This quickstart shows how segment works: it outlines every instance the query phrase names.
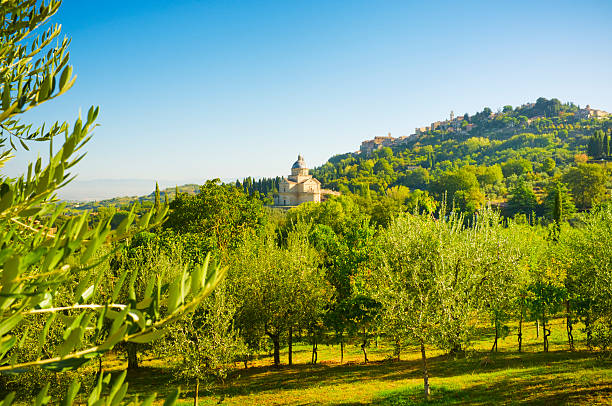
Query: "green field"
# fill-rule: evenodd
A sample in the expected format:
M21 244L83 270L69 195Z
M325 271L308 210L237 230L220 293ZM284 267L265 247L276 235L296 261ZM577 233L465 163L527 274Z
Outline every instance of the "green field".
M499 342L499 352L489 354L493 333L490 328L483 328L480 341L476 341L466 356L456 357L432 350L428 353L432 390L431 400L426 404L440 405L536 404L541 405L612 404L612 360L598 352L587 351L579 326L574 330L577 341L577 350L568 352L563 319L556 319L552 325L550 353L541 352L541 342L536 337L534 323L527 324L525 330L524 353L518 353L514 325L508 336ZM199 404L254 405L299 405L320 404L357 405L361 404L404 405L422 404L422 382L420 354L415 346L404 351L399 362L391 359L392 348L380 341L378 347L374 341L368 350L369 364L364 364L361 349L356 345L347 346L343 365L339 361L339 346L319 345L317 365L310 364L312 348L306 343L295 346L293 366L273 367L271 358L265 353L246 368L236 363L236 368L224 383L207 388L201 387ZM128 373L129 395L141 397L154 391L163 396L179 385L183 404L193 404L193 386L189 383L174 380L166 360L159 360L145 354L141 369ZM128 364L118 356L110 356L105 365L107 369L120 371ZM284 351L283 363L287 358Z

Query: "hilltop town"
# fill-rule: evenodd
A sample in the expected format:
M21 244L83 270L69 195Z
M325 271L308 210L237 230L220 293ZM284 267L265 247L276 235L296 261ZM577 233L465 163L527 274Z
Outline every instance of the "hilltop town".
M468 134L478 124L470 122L470 118L467 113L462 116L455 116L452 110L448 119L443 121L436 121L427 126L415 128L414 133L406 136L394 137L389 132L387 136L375 136L374 139L366 140L362 142L359 150L360 154L369 155L374 151L385 147L398 147L417 140L421 136L432 133L437 130L460 135ZM572 115L575 120L589 119L594 118L605 118L610 116L610 113L602 110L593 109L588 105L584 108L580 108L567 115ZM506 111L499 111L496 113L490 112L487 119L492 120L506 116ZM531 124L535 120L545 118L545 115L535 115L524 120L527 125ZM536 103L525 103L516 110L525 110L536 108Z

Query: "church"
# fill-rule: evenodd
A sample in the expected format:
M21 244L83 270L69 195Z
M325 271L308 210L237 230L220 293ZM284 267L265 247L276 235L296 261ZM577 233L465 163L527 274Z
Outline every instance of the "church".
M308 169L302 156L298 154L298 158L291 168L291 175L287 178L283 177L280 181L278 194L275 198L275 206L296 206L305 202L321 202L321 183L310 175Z

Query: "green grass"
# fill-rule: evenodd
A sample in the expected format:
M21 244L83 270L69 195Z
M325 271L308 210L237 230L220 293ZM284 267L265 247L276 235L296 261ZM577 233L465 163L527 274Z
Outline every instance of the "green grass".
M431 358L432 404L506 404L516 402L536 404L606 404L612 397L612 366L597 359L596 354L584 352L566 352L560 351L547 354L535 353L521 354L503 353L490 356L479 354L463 359L441 356ZM399 405L422 404L422 383L419 359L412 359L398 362L384 361L373 362L367 365L359 364L340 365L331 363L314 365L302 364L278 369L262 366L240 370L222 386L213 387L211 394L201 393L203 404L215 404L223 397L225 404L334 404L353 405L362 404ZM131 387L144 394L151 390L168 389L173 387L163 370L146 369L130 376ZM190 397L194 394L186 387L183 396Z
M518 354L515 332L499 342L499 351L490 355L493 333L491 328L482 328L481 337L464 357L452 357L435 350L428 350L430 373L431 394L429 402L424 403L420 355L416 347L405 349L400 362L389 359L393 349L383 343L368 350L368 357L372 361L364 365L361 349L357 346L346 346L345 363L339 364L340 352L339 346L319 346L319 364L310 365L311 349L306 343L295 346L293 366L273 367L271 357L263 355L246 368L238 365L226 382L200 391L200 404L253 405L317 405L321 404L352 405L372 404L379 405L487 405L494 404L575 405L612 404L612 362L596 352L588 351L581 340L584 338L578 328L574 329L578 347L576 351L568 351L563 319L553 321L549 353L543 353L541 341L535 337L535 327L533 322L526 326L523 353ZM163 396L178 385L182 387L182 404L193 404L193 386L188 382L174 381L164 361L144 357L142 369L128 373L131 395L140 397L154 391ZM116 360L113 368L120 369L126 366Z
M368 355L372 362L364 364L360 347L347 345L344 364L339 363L339 346L319 346L319 364L309 364L312 349L306 344L296 346L293 366L272 367L271 358L266 355L259 358L247 368L238 365L226 382L200 391L200 404L255 405L315 405L320 404L353 405L369 404L382 405L483 405L496 404L573 405L612 404L612 361L584 348L582 334L575 328L578 347L576 351L568 351L563 320L553 322L549 354L541 352L541 341L535 337L535 327L531 323L525 332L524 353L517 353L516 336L511 334L499 343L499 352L490 354L493 332L488 328L483 329L481 340L476 342L467 356L453 357L434 350L428 350L430 373L431 395L429 402L423 403L420 353L416 347L406 349L400 362L390 360L391 348L381 343L378 348L370 348ZM143 368L128 374L131 395L142 396L154 391L163 396L176 386L183 387L181 396L183 404L192 404L193 388L190 383L174 381L164 361L144 357ZM116 358L112 369L120 369L126 366Z

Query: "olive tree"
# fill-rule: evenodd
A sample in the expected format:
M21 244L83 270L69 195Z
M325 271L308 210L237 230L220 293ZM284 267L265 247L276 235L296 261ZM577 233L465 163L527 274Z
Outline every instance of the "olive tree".
M494 340L491 351L497 351L499 338L508 333L508 329L503 323L519 313L519 329L522 329L522 321L520 317L524 310L517 299L527 287L529 283L528 263L529 263L528 241L537 238L528 226L518 225L509 219L505 225L500 213L488 209L481 212L472 228L465 230L463 234L468 250L463 253L469 256L469 261L472 271L474 290L480 312L489 316L494 326L495 332Z
M527 256L520 248L519 232L511 226L505 227L499 214L488 209L484 209L469 228L464 227L465 222L462 217L441 215L439 219L423 215L408 215L400 217L381 233L378 243L378 261L373 268L376 299L382 304L383 329L394 338L402 337L420 345L423 365L425 396L429 395L429 377L427 367L426 348L433 346L453 352L463 350L470 341L474 333L475 324L481 314L490 316L495 326L495 340L492 350L496 350L502 324L513 313L515 300L521 289L527 285Z
M425 397L429 396L429 374L427 365L426 348L430 346L436 346L450 349L467 340L473 323L474 307L473 285L468 264L469 259L462 255L461 227L462 219L453 216L448 220L436 220L426 215L409 215L399 217L380 235L379 244L378 264L374 268L375 275L373 279L377 287L375 297L382 305L383 322L389 333L396 335L403 335L420 346L422 361Z
M559 259L566 267L567 276L566 285L575 306L575 310L584 322L587 335L587 345L594 345L603 349L612 349L612 205L605 205L583 217L583 224L562 234L560 241L563 257Z
M201 381L205 384L207 389L213 382L223 382L227 375L234 361L244 356L246 349L237 329L234 328L235 304L235 299L228 295L223 284L189 317L182 318L169 327L169 332L167 338L156 343L155 348L165 359L177 359L178 361L172 370L177 378L193 380L194 384L194 405L198 406L198 400Z
M279 246L273 230L258 236L247 238L234 254L229 263L231 270L229 282L232 286L232 293L237 300L236 323L246 343L257 350L264 335L273 343L274 365L280 365L280 356L281 340L287 335L291 343L293 327L306 328L319 318L330 291L319 263L318 253L313 249L308 240L308 224L298 223L288 235L286 248Z

